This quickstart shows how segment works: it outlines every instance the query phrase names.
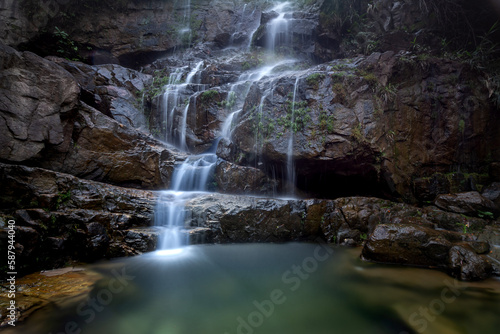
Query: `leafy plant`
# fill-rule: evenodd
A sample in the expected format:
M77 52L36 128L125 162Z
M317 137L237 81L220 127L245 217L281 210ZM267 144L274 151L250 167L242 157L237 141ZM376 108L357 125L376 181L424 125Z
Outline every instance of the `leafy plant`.
M60 208L61 205L63 205L68 202L71 198L71 190L69 190L65 193L60 193L57 195L56 206L56 210Z
M492 212L486 211L482 211L478 210L477 213L478 217L482 218L493 219L494 219L494 214Z
M468 233L470 225L471 224L467 221L468 222L460 222L455 225L457 225L463 228L463 233L466 234Z
M60 29L56 26L54 29L54 35L57 39L57 53L69 60L74 60L78 61L81 60L78 51L79 51L78 47L74 41L70 38L68 33Z

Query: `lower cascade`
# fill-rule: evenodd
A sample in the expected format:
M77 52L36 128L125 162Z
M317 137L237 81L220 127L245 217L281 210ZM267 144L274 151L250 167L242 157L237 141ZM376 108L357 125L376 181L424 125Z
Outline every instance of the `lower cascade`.
M178 249L187 245L189 239L185 229L185 205L186 201L207 191L208 183L212 176L217 158L215 154L210 153L195 156L191 156L175 170L171 181L172 185L170 190L160 192L156 206L154 220L156 226L160 228L160 234L158 239L157 250L161 251Z

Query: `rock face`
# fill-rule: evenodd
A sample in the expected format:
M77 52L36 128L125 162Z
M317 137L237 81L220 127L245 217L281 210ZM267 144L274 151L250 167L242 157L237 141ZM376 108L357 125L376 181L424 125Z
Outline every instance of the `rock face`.
M119 63L128 67L140 67L177 48L186 48L197 42L205 42L224 47L233 44L250 43L251 34L260 20L260 13L268 4L260 1L249 4L242 1L193 1L189 8L190 1L168 1L160 0L146 1L118 2L111 0L98 1L92 5L58 0L45 3L29 0L20 1L4 1L1 8L2 38L8 45L15 47L23 47L35 50L42 54L48 54L58 49L71 55L83 58L94 64ZM64 38L58 31L66 33L70 38ZM70 50L77 45L77 53ZM242 18L246 18L244 24L239 23Z
M482 216L489 215L493 218L498 215L499 208L494 202L482 196L477 192L465 192L467 193L447 194L443 194L438 196L435 202L436 206L444 210L472 216Z
M0 164L0 179L3 187L0 210L5 213L2 219L4 225L10 218L16 221L16 245L20 266L20 272L43 268L51 268L61 266L69 260L91 261L103 258L138 254L156 249L156 236L149 231L142 232L138 227L151 225L156 196L154 192L117 187L101 183L79 179L73 176L38 168ZM2 242L6 242L7 230L2 228L1 235Z
M374 235L378 237L380 226L398 226L403 222L409 232L403 235L421 246L409 247L406 251L409 257L420 259L426 247L435 247L426 239L449 240L447 252L454 246L463 247L456 250L460 256L446 257L454 273L464 279L473 279L491 273L476 259L470 266L457 269L462 258L472 261L468 246L481 254L488 250L487 241L496 242L495 233L483 233L491 222L476 218L465 218L457 214L444 212L435 208L419 208L374 198L355 197L332 200L289 200L218 194L205 194L187 201L185 211L185 228L193 243L205 242L216 243L239 242L275 242L324 240L329 243L348 245L360 245L371 234L368 243L372 246ZM3 186L0 209L3 225L10 219L16 220L16 247L25 271L60 266L69 260L92 261L100 258L132 255L155 250L158 232L151 228L157 197L155 192L118 187L102 183L80 179L70 175L32 167L0 164L0 180ZM394 262L384 249L374 247L373 256L365 258L377 261ZM477 233L485 243L468 242L466 246L459 242ZM457 232L434 230L433 226L451 229ZM0 240L5 241L7 229L2 229ZM427 265L423 262L412 260L406 264ZM384 239L380 243L385 246L388 241ZM465 234L458 232L463 232L464 226L468 226ZM401 247L405 247L405 242L401 240ZM491 254L495 259L500 254ZM433 260L444 259L443 255Z
M491 125L500 122L493 107L486 102L489 92L473 71L464 64L438 58L422 61L410 55L388 52L348 62L332 62L292 76L282 76L274 79L262 80L251 88L243 110L239 115L233 137L235 156L242 154L251 157L259 156L270 165L284 166L287 161L290 138L293 134L293 157L298 175L299 188L305 186L316 191L314 195L321 195L321 189L334 188L339 176L353 176L351 187L359 183L376 185L387 194L398 194L409 200L416 197L411 190L412 179L432 175L438 171L446 172L456 166L477 171L491 156L494 162L500 154L497 148L499 139ZM291 95L295 95L295 105L291 101Z
M94 91L105 90L104 96L116 95L110 101L109 113L117 119L124 121L124 125L80 101L80 90L74 77L59 65L28 52L20 53L4 45L1 50L2 54L2 66L0 74L2 78L0 133L0 157L4 161L34 165L88 179L103 181L128 186L155 189L168 187L175 164L183 160L185 156L162 143L133 128L141 126L141 122L136 120L140 115L137 109L117 106L126 102L129 93L123 88L112 86L95 86ZM138 75L134 77L130 72L115 66L97 68L94 81L103 81L107 83L120 81L122 86L142 87L143 82ZM72 67L79 80L81 86L89 92L89 87L93 86L91 73L92 69L84 65L79 67L88 70L87 74L77 68L77 64L63 63L67 67ZM134 113L135 109L136 119L123 114L127 111ZM94 101L103 99L94 94Z
M196 242L277 242L323 239L330 243L355 246L365 243L363 254L367 260L444 268L462 280L482 279L500 270L487 260L500 258L495 246L485 258L489 243L498 244L498 185L491 182L500 180L500 115L491 98L496 96L495 78L462 60L464 56L447 57L436 51L448 39L438 33L446 24L441 13L446 2L347 1L316 1L272 3L268 1L142 1L20 1L2 1L0 10L0 98L0 167L2 224L14 217L19 241L16 248L28 271L41 266L58 266L69 260L93 261L100 258L136 254L154 249L158 232L150 228L157 194L150 190L169 188L174 169L188 157L162 140L194 153L217 152L218 158L209 189L237 195L203 194L186 202L185 232ZM322 199L273 199L243 195L275 196L284 192ZM436 205L419 208L371 196ZM44 59L28 51L19 52L6 45L48 56ZM450 35L458 30L450 25ZM5 228L0 239L5 242Z
M46 58L58 64L71 73L80 86L80 98L86 103L119 122L120 124L135 128L143 132L149 133L149 124L143 112L142 107L143 92L152 82L152 76L117 65L110 64L106 65L91 66L78 62L69 61L62 58L48 57Z
M78 102L79 88L71 75L59 66L28 52L22 54L0 43L0 51L2 59L0 66L1 92L0 97L0 111L3 116L0 120L0 155L3 159L18 162L27 160L37 155L48 145L54 146L62 144L64 140L63 119L69 117L76 108Z
M450 274L462 280L480 280L489 277L492 272L492 266L486 257L482 255L489 252L489 247L487 243L473 241L469 242L463 240L464 236L459 233L438 231L427 227L403 224L381 224L376 227L363 248L362 257L366 260L379 262L442 268L448 270Z

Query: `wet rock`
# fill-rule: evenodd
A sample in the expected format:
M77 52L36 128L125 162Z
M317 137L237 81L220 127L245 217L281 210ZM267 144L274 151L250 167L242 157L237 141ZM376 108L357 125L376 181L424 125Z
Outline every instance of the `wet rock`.
M3 45L2 79L1 109L0 158L4 161L17 162L36 165L53 170L72 174L80 177L124 185L147 188L165 188L168 184L174 163L185 158L160 142L126 125L140 124L131 120L125 125L114 120L79 100L79 90L77 82L71 74L55 63L28 52L20 53ZM113 71L103 66L98 72L98 76L102 76L113 82L122 82L122 86L141 87L142 80L122 68L110 67ZM128 90L109 85L106 92L119 97L123 93L124 101L130 98ZM83 73L80 78L82 83L86 83L85 64L78 68ZM124 106L121 110L135 111ZM93 86L89 80L86 87Z
M16 287L17 291L16 300L16 324L20 324L29 316L41 308L49 308L58 309L70 298L81 296L91 291L94 284L102 277L95 272L76 267L65 267L67 268L56 270L48 270L25 276L16 280ZM5 295L0 296L0 307L5 310L9 305L11 299ZM0 313L0 328L4 328L8 326L7 321L10 320L6 317L7 312ZM2 292L6 291L2 286Z
M30 52L20 53L0 42L0 79L2 83L0 87L0 142L0 157L5 160L17 162L25 161L34 157L47 147L62 144L64 140L64 119L70 117L77 107L79 92L77 83L70 74L61 67Z
M152 225L152 218L157 196L154 192L117 187L97 182L80 179L70 175L31 167L0 164L0 180L4 188L1 197L0 213L16 221L16 252L20 264L18 268L20 273L30 272L37 269L60 267L70 260L91 261L109 257L134 255L153 250L157 241L152 237L132 238L134 228ZM0 232L0 240L7 240L7 229L3 226Z
M151 189L156 189L168 187L175 164L185 159L185 156L148 136L134 129L128 128L94 109L82 104L77 114L66 122L66 140L59 146L45 152L43 159L37 157L36 159L41 167L65 173L69 173L83 178L101 181L124 186Z
M319 226L321 219L316 208L319 203L307 202L300 200L284 200L215 194L211 194L193 199L187 202L186 207L188 211L187 220L194 226L205 227L211 230L206 236L210 242L224 243L229 242L282 242L296 240L313 240L321 236Z
M477 252L468 245L458 245L453 247L449 251L449 258L451 275L461 280L467 281L476 280L482 280L491 276L492 272L492 266L486 258L477 254Z
M217 191L228 194L242 194L265 195L271 196L277 193L278 189L281 189L280 181L271 179L263 172L256 168L239 166L220 159L217 162L215 170L215 187Z
M420 266L442 268L446 270L453 276L463 280L480 280L491 276L492 272L491 265L485 257L477 253L474 249L484 250L488 246L475 242L472 246L464 242L462 234L446 231L438 231L431 228L409 224L382 224L377 226L363 247L362 254L363 259L378 262Z
M292 156L296 166L298 186L314 197L332 197L332 189L350 189L353 193L340 193L335 196L357 195L400 196L407 201L430 201L436 194L448 189L448 182L434 174L444 174L458 164L478 171L478 161L491 161L485 151L474 149L487 143L493 157L500 153L495 147L500 139L492 131L491 121L496 124L498 118L492 114L494 109L488 103L484 84L476 80L478 75L466 64L438 58L427 59L425 66L419 67L419 60L410 54L387 52L345 61L337 61L311 68L306 71L262 79L251 87L242 112L237 116L233 138L233 153L225 155L236 158L242 155L248 158L245 162L230 161L242 164L252 164L259 160L270 166L285 168L288 160L289 139L293 134L293 149ZM479 189L478 182L461 174L465 179L451 180L450 191ZM475 84L466 87L454 84L458 78L470 78ZM351 178L345 186L338 186L346 178ZM453 153L458 145L462 148L460 154ZM294 109L294 123L289 120ZM462 183L464 188L454 187ZM296 103L292 108L293 95Z
M149 129L142 108L141 94L152 81L152 76L117 65L110 64L106 65L92 66L77 62L55 57L48 57L46 58L60 65L73 75L81 87L81 98L84 102L116 120L121 124L138 129L143 132L149 133Z
M499 209L500 207L500 182L496 182L488 186L483 190L482 195L483 197L488 199L492 201L496 204Z
M439 195L435 202L436 206L444 210L467 215L472 216L480 216L491 215L491 218L498 215L498 207L490 200L482 196L477 192L465 192L467 193L447 194Z

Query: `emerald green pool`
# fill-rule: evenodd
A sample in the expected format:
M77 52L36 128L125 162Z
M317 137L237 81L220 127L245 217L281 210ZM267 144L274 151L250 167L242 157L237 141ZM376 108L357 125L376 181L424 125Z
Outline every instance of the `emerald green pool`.
M105 277L96 284L88 297L68 303L61 309L46 309L36 313L23 325L10 329L8 333L166 334L267 334L396 333L497 333L500 326L500 281L494 279L475 283L458 282L440 271L365 263L358 258L359 249L338 249L319 244L293 244L197 245L163 253L154 253L136 257L116 260L91 266Z

